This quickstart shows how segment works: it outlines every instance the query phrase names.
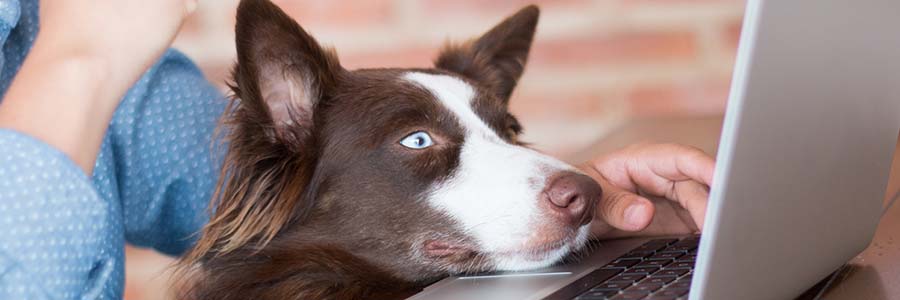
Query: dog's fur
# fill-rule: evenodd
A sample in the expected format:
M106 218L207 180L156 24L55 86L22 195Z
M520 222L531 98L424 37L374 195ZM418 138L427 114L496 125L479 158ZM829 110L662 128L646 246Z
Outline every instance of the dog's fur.
M236 30L238 60L233 72L234 99L223 118L228 150L213 205L212 217L196 246L181 261L183 285L177 297L188 299L391 299L407 296L425 284L452 273L527 269L549 265L582 246L587 238L592 207L600 192L599 186L570 166L527 148L516 139L522 128L507 110L508 100L524 68L538 19L538 8L526 7L474 41L444 48L432 69L368 69L349 71L342 68L334 52L323 48L295 22L267 0L243 0L238 8ZM435 144L425 149L411 149L398 143L413 132L427 132ZM547 199L585 197L572 205L588 212L567 214L566 208ZM557 196L549 188L563 183L578 186L576 195Z

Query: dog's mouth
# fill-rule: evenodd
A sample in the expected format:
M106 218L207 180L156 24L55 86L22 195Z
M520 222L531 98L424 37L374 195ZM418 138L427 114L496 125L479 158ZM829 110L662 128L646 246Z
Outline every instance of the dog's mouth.
M476 259L514 259L526 261L533 263L539 263L566 255L570 252L579 247L579 238L577 234L569 234L559 238L547 241L543 241L532 246L523 247L516 249L493 251L486 251L480 250L478 246L471 243L459 242L454 242L443 240L429 240L424 243L424 254L430 258L462 263Z

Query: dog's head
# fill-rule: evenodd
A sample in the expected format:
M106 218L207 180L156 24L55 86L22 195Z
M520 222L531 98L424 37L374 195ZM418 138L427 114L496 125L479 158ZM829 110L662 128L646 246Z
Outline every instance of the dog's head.
M403 279L416 280L448 273L492 270L520 270L550 265L586 242L595 204L602 192L595 182L571 166L526 147L517 138L522 128L508 110L508 101L526 61L539 15L537 7L526 7L481 36L465 44L446 47L431 69L342 69L334 52L323 48L294 21L268 1L243 1L239 7L236 27L238 61L233 74L236 99L230 109L227 130L229 150L213 217L199 245L208 255L225 253L240 248L311 243L335 245Z

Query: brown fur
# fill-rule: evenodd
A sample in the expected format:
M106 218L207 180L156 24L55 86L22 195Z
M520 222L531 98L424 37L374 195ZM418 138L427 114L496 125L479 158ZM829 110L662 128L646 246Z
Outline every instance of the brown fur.
M416 195L457 167L463 133L456 120L423 89L396 79L406 70L380 69L349 71L342 69L333 51L324 49L294 21L267 0L243 0L238 9L236 29L238 60L233 72L233 99L222 122L228 150L211 209L211 217L195 247L181 260L178 299L392 299L408 296L422 286L450 273L483 271L486 267L475 252L443 257L417 257L421 238L438 236L464 244L472 241L455 229L455 222L415 200ZM475 110L500 136L514 143L522 127L507 111L507 101L524 67L539 12L533 5L512 16L479 39L460 46L448 47L436 61L437 69L423 69L415 71L459 75L479 90ZM443 142L441 147L410 157L395 142L417 126L435 127L434 136Z
M223 300L236 299L361 299L361 295L365 295L365 299L398 299L407 297L418 291L409 284L397 279L362 260L341 250L327 246L309 245L311 246L282 248L278 247L268 247L260 253L250 253L245 250L234 251L236 255L230 255L190 275L203 277L203 280L194 281L179 297L188 299L218 299Z

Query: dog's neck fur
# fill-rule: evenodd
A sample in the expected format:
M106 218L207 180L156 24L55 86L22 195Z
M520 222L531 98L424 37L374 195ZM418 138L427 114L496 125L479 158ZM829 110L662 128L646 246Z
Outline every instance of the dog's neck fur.
M277 240L257 252L242 249L203 264L202 269L191 275L204 278L186 283L179 296L186 299L220 299L224 300L257 299L402 299L418 291L417 284L398 279L376 267L338 247L312 244L302 245L282 245Z

